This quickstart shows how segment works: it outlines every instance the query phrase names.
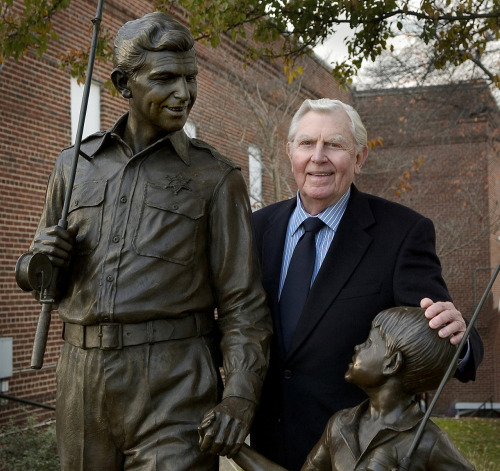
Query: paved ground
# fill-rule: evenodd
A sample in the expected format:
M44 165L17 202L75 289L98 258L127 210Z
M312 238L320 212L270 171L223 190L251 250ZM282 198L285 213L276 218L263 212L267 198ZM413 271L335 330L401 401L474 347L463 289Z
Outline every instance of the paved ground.
M223 457L220 461L220 465L219 470L222 471L239 471L240 469L234 462Z
M236 465L232 460L229 460L223 457L220 460L220 462L219 471L241 471L241 468ZM249 437L247 437L245 441L248 445L249 443Z

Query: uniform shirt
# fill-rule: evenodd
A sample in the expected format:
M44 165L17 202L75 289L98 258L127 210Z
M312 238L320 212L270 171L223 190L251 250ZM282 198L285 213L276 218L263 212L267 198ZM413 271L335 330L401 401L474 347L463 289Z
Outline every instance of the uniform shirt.
M64 322L88 325L104 322L135 323L158 319L182 317L192 313L204 313L211 317L217 307L219 327L223 334L222 345L227 384L225 396L234 393L231 378L240 376L239 395L256 401L265 372L268 343L271 331L270 317L261 285L257 260L254 256L249 218L250 210L245 182L238 167L202 141L188 138L182 130L165 137L135 155L121 137L127 118L124 114L111 130L92 135L82 143L81 150L88 156L79 158L68 216L68 225L76 223L79 228L69 270L61 272L59 278L64 285L58 313ZM59 223L74 153L73 147L61 152L50 178L45 205L38 230Z

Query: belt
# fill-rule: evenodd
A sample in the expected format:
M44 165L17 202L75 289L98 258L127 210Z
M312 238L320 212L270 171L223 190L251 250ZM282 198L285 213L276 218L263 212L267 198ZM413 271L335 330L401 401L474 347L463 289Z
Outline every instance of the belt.
M64 323L63 332L63 339L70 344L83 349L98 348L104 350L116 350L128 346L148 344L170 340L175 340L206 335L211 332L214 320L210 313L196 313L182 318L172 319L162 319L133 324L111 323L103 323L96 325L85 326L71 323Z

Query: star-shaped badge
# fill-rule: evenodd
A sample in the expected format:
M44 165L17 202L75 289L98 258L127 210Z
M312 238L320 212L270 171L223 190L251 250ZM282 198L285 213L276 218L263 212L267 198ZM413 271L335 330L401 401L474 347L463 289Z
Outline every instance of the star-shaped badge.
M192 191L188 184L192 180L185 177L179 172L176 176L166 175L167 184L164 188L172 188L176 196L182 189Z

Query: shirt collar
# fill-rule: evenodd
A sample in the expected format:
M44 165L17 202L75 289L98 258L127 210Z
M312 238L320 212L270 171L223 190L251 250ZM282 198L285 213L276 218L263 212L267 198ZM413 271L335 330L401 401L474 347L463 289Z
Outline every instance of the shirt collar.
M175 132L163 139L169 139L176 152L184 163L189 166L190 165L189 146L190 140L183 130L183 129Z
M157 146L166 141L170 141L175 151L184 163L189 166L190 164L189 148L190 140L182 129L172 133L160 139L149 147ZM105 141L110 138L112 134L122 136L128 117L129 113L127 112L119 118L111 128L103 134L102 139L95 143L96 145L91 154L92 155L100 149Z
M391 424L385 423L381 424L381 428L371 440L368 448L362 451L359 446L359 426L363 413L369 408L369 400L367 399L357 406L339 412L336 424L346 444L350 449L357 462L361 460L366 453L394 438L394 437L412 429L421 421L424 415L416 402L412 402L402 414L398 418L396 422Z
M346 207L350 197L351 189L349 188L345 194L336 202L317 215L328 227L334 231L336 231ZM297 198L297 204L290 220L290 226L291 234L294 234L305 219L312 217L304 208L300 200L299 191L297 191L296 200Z
M394 423L385 423L383 424L385 428L399 432L407 431L415 427L422 419L424 414L420 411L420 406L413 400ZM369 406L369 400L367 399L351 409L346 409L344 415L340 416L340 420L343 430L350 428L357 430L362 416Z

